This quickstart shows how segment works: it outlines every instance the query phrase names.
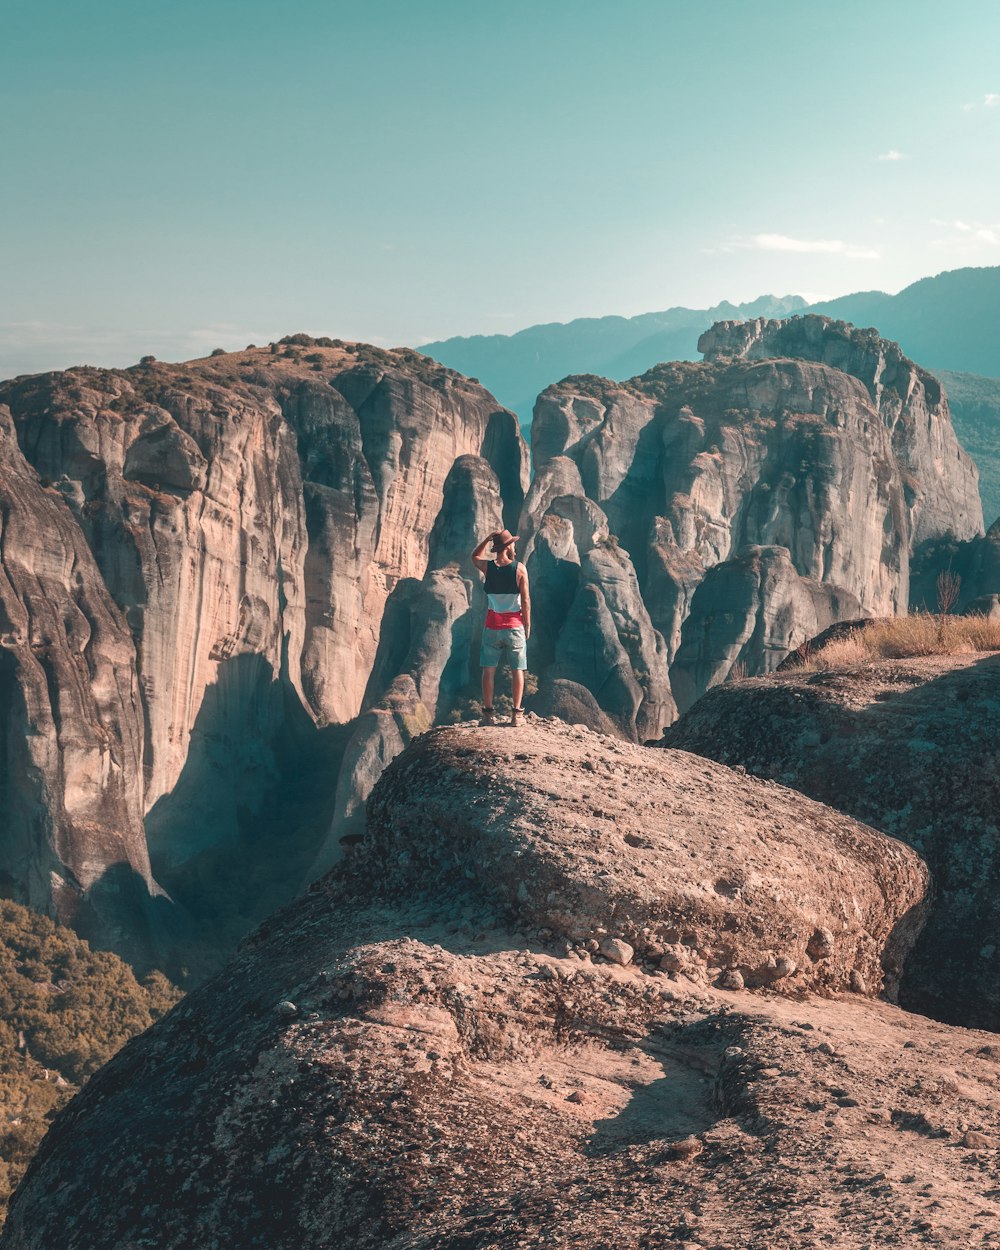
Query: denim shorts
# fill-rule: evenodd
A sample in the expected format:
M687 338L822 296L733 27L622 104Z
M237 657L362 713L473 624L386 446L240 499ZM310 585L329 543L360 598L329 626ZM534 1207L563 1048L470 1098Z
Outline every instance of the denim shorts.
M505 652L511 670L527 670L525 631L523 627L518 627L499 629L483 628L480 656L480 666L484 668L496 668L499 664Z

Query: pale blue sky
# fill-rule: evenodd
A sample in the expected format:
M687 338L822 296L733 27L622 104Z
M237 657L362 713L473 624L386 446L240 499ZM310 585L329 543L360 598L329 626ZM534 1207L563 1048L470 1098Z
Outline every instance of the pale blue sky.
M1000 7L992 0L943 7L937 0L721 1L709 5L647 0L508 0L501 4L451 0L264 3L259 0L0 0L0 375L78 363L127 364L146 352L175 359L302 330L392 344L470 333L508 332L534 322L749 299L767 291L828 297L860 289L896 290L921 276L960 266L1000 264Z

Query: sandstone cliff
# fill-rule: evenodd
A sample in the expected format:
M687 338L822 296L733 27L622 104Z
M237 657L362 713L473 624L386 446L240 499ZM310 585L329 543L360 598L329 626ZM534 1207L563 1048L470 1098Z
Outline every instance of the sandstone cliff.
M573 1246L836 1247L865 1250L873 1244L987 1246L999 1216L992 1162L1000 1132L993 1037L928 1021L870 997L884 969L905 957L926 874L909 849L797 794L681 752L660 752L537 720L520 733L470 728L435 730L396 760L372 793L368 839L350 861L257 931L227 968L114 1058L56 1120L15 1199L0 1247L118 1250L148 1242L164 1249L198 1244L314 1248L342 1245L433 1250ZM726 990L743 976L764 968L766 989Z
M90 550L58 491L43 485L21 455L8 408L0 407L0 666L0 806L4 823L2 879L4 894L15 894L36 910L51 910L88 936L109 932L127 916L132 947L149 959L149 935L143 931L151 913L136 908L137 899L162 893L153 879L143 827L143 757L145 724L134 643L122 613L105 587Z
M66 741L40 736L41 745L21 747L22 730L11 736L11 753L32 751L57 828L28 846L13 844L2 865L10 893L62 914L50 873L78 876L81 890L126 864L155 892L152 873L172 888L189 882L193 862L220 847L235 853L258 828L258 815L283 782L282 742L308 726L347 721L359 714L378 651L383 610L395 586L423 578L431 561L432 536L448 525L445 485L454 464L470 455L488 476L491 522L515 523L527 484L527 455L514 418L480 387L418 355L295 337L280 344L173 366L149 360L130 370L79 369L0 384L27 467L7 462L18 515L7 525L6 562L60 585L32 599L14 587L21 606L7 648L51 647L56 655L48 681L22 657L11 680L13 696L65 700ZM105 929L99 936L135 956L127 936ZM62 605L66 599L85 604L81 627ZM63 790L79 819L59 821ZM431 673L422 670L420 695L433 702Z
M612 633L606 615L592 608L584 630L606 654L620 643L646 682L634 695L636 735L665 713L667 682L682 709L738 665L751 672L769 671L794 646L840 619L907 610L911 553L939 539L968 540L983 532L975 469L956 441L940 384L876 334L808 315L782 322L719 323L701 337L704 363L662 365L622 385L594 377L570 378L544 391L536 405L531 437L536 475L520 525L532 535L528 566L574 593L586 583L577 519L569 536L567 516L586 517L585 541L605 553L617 541L614 561L625 570L616 580L631 587ZM557 655L567 630L579 630L582 610L539 621L539 654ZM558 674L594 689L587 676L578 676L571 655ZM605 710L620 715L624 697L617 690Z
M1000 779L995 768L1000 746L1000 655L974 655L874 661L863 668L787 672L714 689L663 736L665 746L689 750L779 781L904 840L917 849L929 865L935 889L929 918L908 964L900 998L905 1005L945 1020L1000 1030L1000 977L996 955L1000 921L1000 829Z

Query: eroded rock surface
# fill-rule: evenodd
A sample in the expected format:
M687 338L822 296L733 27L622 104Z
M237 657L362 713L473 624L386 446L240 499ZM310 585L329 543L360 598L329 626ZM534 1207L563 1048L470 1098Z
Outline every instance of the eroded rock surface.
M586 543L627 565L641 602L614 619L619 644L653 630L658 643L631 644L658 689L669 680L681 709L737 667L752 673L768 671L805 639L843 618L904 612L909 602L910 554L927 543L972 540L983 531L975 468L956 440L940 384L876 334L813 315L781 322L720 323L702 336L703 363L661 365L623 384L592 377L569 378L543 392L536 406L531 438L537 477L526 500L520 528L529 535L529 568L561 587L567 610L539 619L538 652L544 659L559 652L562 632L584 633L610 661L608 622L593 604L586 614L570 610L571 591L586 582L578 522L590 504ZM579 664L580 643L568 639L559 676L587 685L609 713L620 718L626 702L616 689L607 705ZM643 694L635 733L663 714L666 701Z
M798 933L801 908L841 920L847 894L866 900L847 926L886 936L899 903L867 893L876 869L923 890L920 861L893 841L803 799L797 835L785 822L790 793L678 752L663 754L565 727L531 722L524 735L498 729L437 730L398 760L373 795L371 841L308 894L262 926L225 970L115 1057L56 1120L14 1201L0 1245L25 1250L60 1244L72 1250L201 1244L321 1248L335 1244L412 1250L573 1246L836 1247L860 1250L876 1245L994 1246L999 1213L995 1182L1000 1107L993 1036L923 1020L858 992L811 994L792 977L755 992L711 988L692 971L653 969L643 936L656 890L663 889L659 918L690 904L694 925L718 925L715 943L762 943ZM632 796L584 766L602 759L680 810L659 811L645 847L592 838L577 809L596 783L625 828ZM737 803L758 865L779 855L787 889L775 877L702 889L705 871L724 863ZM557 774L565 804L519 822L516 805ZM516 874L530 863L562 897L508 895ZM611 916L614 930L577 943L554 936ZM739 890L756 891L756 935L745 930ZM405 782L427 819L399 824ZM497 778L496 763L517 782L473 791L469 778ZM502 804L514 805L515 830L503 835L497 819ZM432 821L449 794L452 819ZM826 873L838 853L843 871L835 882ZM481 844L470 838L481 810ZM709 775L717 802L705 806Z
M874 661L863 668L810 672L796 670L714 689L664 735L664 745L692 751L788 785L910 843L928 863L934 887L930 915L908 963L900 995L904 1004L946 1020L1000 1030L1000 827L1000 772L1000 654Z
M149 959L147 928L152 910L142 904L161 892L153 879L142 822L144 721L134 645L123 615L105 587L82 532L57 491L43 486L20 452L8 409L0 407L0 676L0 800L4 837L0 876L5 894L16 893L33 909L53 912L63 923L76 924L85 936L126 929L129 954Z
M497 728L495 764L485 757L481 736L461 727L425 734L379 781L368 808L369 865L379 879L394 888L428 889L453 877L472 880L481 896L490 896L534 927L546 927L562 938L581 943L598 933L626 941L640 960L676 959L717 978L723 970L737 970L746 984L846 988L856 971L873 992L881 988L884 970L892 983L915 931L927 878L922 864L909 849L778 786L768 786L685 752L660 752L550 723L509 733Z
M37 754L56 824L64 773L79 779L69 786L71 806L91 789L92 823L64 820L53 862L89 881L100 873L112 852L100 842L111 822L95 812L101 802L120 812L117 859L153 890L152 876L178 883L198 857L242 850L260 835L258 816L282 786L282 743L300 732L300 719L318 728L359 714L378 651L383 614L394 587L436 576L420 619L440 618L440 636L429 637L415 676L434 716L455 616L468 616L470 590L450 565L457 533L484 522L515 524L527 485L527 455L515 420L483 388L420 356L298 336L293 341L171 366L149 360L130 370L77 369L0 383L0 401L9 407L33 493L14 464L6 470L20 514L8 525L7 559L43 580L52 566L71 600L101 602L102 637L71 643L79 659L52 672L48 698L95 704L97 712L75 715L73 731ZM53 908L49 849L20 846L0 862L11 892L38 907ZM21 633L50 633L37 606L22 594ZM470 461L479 491L456 487L445 501L452 468ZM42 553L34 532L50 530L62 555ZM398 671L388 673L367 706L381 704ZM14 668L12 699L20 698L22 665ZM113 663L96 673L97 657L114 652Z

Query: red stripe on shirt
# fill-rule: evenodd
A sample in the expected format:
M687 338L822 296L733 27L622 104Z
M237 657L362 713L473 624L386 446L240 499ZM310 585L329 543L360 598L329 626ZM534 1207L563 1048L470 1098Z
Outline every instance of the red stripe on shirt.
M492 629L508 629L523 626L523 616L521 610L509 612L497 612L489 609L486 616L485 627Z

